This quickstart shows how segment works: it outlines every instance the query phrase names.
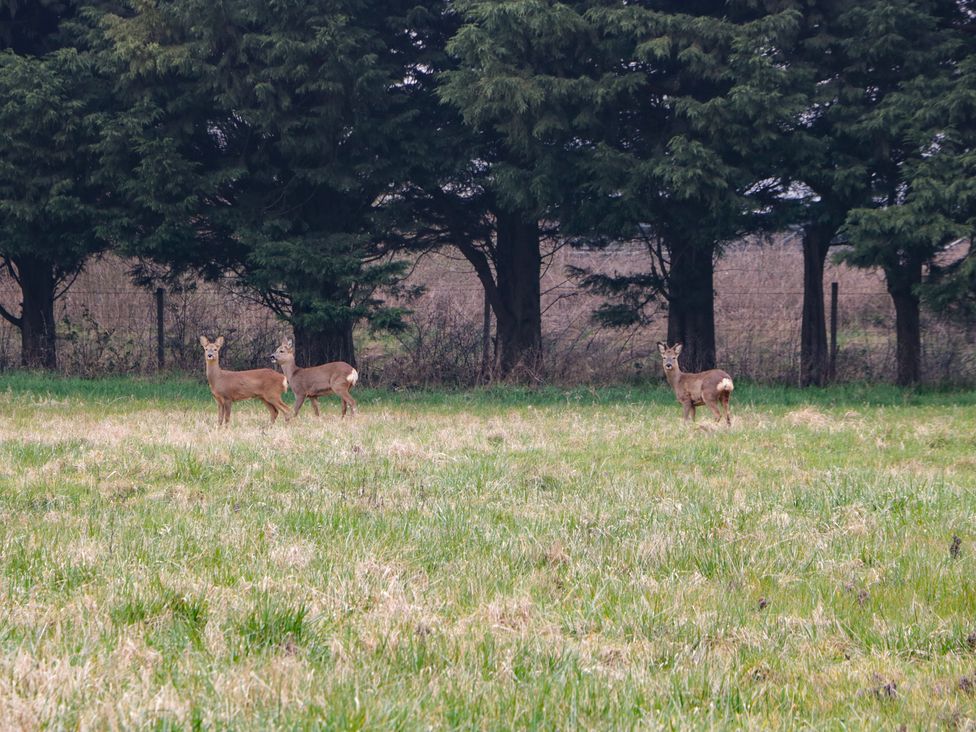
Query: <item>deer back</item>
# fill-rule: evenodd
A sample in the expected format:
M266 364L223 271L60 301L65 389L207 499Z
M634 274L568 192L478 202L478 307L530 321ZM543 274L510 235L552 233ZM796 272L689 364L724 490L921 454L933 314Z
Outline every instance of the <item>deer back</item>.
M689 397L694 401L700 401L706 398L711 399L718 395L718 387L724 378L731 382L731 378L728 373L720 369L711 369L706 371L693 373L681 373L673 386L679 401Z
M350 387L354 382L348 382L348 377L356 371L349 363L338 361L317 366L297 369L293 372L291 380L291 388L297 393L301 392L307 395L312 395L332 390L337 385L342 386L343 381Z
M236 401L258 397L273 397L278 398L287 388L287 378L272 369L264 368L244 371L220 371L211 382L211 388L214 393L222 397Z

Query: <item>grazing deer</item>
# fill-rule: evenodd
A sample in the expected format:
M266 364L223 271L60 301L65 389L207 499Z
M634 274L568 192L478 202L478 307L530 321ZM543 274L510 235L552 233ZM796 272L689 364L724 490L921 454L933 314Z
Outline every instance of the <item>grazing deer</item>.
M663 359L663 366L666 377L678 400L684 406L684 418L695 420L695 406L707 405L715 415L717 420L721 421L722 416L717 405L723 406L727 425L731 425L729 405L730 396L734 388L733 381L728 373L720 369L713 369L698 373L682 373L678 361L682 348L680 343L669 348L665 343L658 342L658 347Z
M256 398L260 399L266 406L271 414L272 425L276 420L279 412L290 419L290 411L282 399L282 395L287 389L287 379L274 370L266 368L243 371L225 371L219 367L219 352L224 343L222 335L212 342L201 335L199 341L204 350L208 383L219 408L218 425L230 424L232 402Z
M334 393L342 400L342 418L346 417L347 405L354 417L356 411L356 401L350 396L350 389L358 382L358 372L354 367L343 361L332 362L313 367L302 368L295 366L294 341L286 338L271 356L272 362L280 364L296 397L293 416L297 415L306 398L310 399L315 416L320 416L318 397Z

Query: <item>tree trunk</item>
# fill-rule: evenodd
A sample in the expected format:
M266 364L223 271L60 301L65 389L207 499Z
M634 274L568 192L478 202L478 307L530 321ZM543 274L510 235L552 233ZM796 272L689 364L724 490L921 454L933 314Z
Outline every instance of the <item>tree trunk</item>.
M828 376L829 354L827 339L823 281L825 262L833 233L812 226L804 230L803 242L804 275L801 332L800 369L800 386L822 386L826 384Z
M541 345L542 341L540 292L541 260L538 221L526 220L517 213L498 211L497 216L497 234L495 259L497 296L493 302L496 318L496 330L500 348L500 370L503 377L533 377L542 366Z
M921 379L921 357L920 312L919 298L913 289L922 281L922 260L911 258L896 269L886 268L887 287L894 303L896 314L896 359L897 367L896 380L899 385L907 386L919 383Z
M327 326L313 328L294 323L295 348L296 364L300 367L314 366L335 361L344 361L354 366L356 365L355 351L353 337L353 323L349 320L343 320Z
M671 248L671 259L668 277L668 319L667 338L669 344L681 343L683 347L680 359L683 371L694 372L715 368L716 356L714 314L714 289L713 282L714 260L714 245L693 245L688 242Z
M14 260L20 282L22 294L22 313L20 319L22 350L22 365L26 368L40 368L52 370L57 369L56 326L54 315L54 303L56 280L53 266L48 262L32 257L22 257Z

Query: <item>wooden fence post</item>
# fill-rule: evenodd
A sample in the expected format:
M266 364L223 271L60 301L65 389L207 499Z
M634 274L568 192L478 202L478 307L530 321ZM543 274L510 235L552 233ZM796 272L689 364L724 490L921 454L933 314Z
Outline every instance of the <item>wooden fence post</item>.
M484 385L488 382L491 368L489 360L489 349L491 345L491 309L487 292L486 290L484 294L483 313L482 346L482 361L479 382Z
M836 281L831 283L830 347L829 367L828 374L828 380L832 382L836 377L837 345L838 309L838 284Z
M157 365L159 371L163 370L165 363L164 340L164 288L158 287L155 292L156 308L156 347Z

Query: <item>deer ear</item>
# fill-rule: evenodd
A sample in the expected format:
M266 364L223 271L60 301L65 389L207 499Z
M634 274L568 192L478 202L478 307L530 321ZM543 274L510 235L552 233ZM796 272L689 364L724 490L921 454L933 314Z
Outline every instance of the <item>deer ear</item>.
M200 345L205 348L209 343L209 341L207 337L203 335L200 335L199 338Z
M219 348L223 346L224 344L224 340L223 336L219 336L214 343Z
M285 347L290 350L293 350L294 346L294 341L290 338L286 338L284 342Z
M674 345L675 356L680 355L682 348L682 343L678 343Z
M659 350L662 355L664 354L667 349L665 343L659 341L657 344Z

